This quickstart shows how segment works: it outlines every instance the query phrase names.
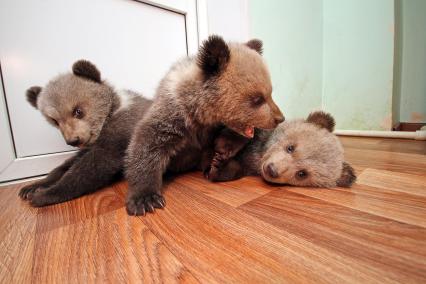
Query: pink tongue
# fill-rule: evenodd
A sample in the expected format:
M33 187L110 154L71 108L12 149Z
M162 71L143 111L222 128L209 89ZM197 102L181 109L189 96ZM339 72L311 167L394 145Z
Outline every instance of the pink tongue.
M253 138L254 134L254 127L250 126L247 126L244 131L245 136L250 137L248 138Z

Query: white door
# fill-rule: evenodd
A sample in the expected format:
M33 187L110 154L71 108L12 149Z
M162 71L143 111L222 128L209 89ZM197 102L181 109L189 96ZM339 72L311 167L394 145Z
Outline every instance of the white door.
M31 107L25 98L25 90L33 85L44 85L54 76L62 72L69 71L73 62L79 59L87 59L95 63L105 78L118 88L126 88L141 92L148 97L152 97L158 82L173 62L184 55L195 53L198 46L196 7L196 0L152 1L114 0L1 0L0 5L0 60L4 94L0 100L1 114L0 119L0 182L46 173L73 153L73 148L66 145L59 131L49 125L37 110Z

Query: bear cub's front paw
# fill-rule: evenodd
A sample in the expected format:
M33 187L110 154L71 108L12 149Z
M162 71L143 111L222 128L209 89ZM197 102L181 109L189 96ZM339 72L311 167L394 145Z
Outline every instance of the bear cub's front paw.
M31 184L26 186L25 186L22 188L21 189L18 195L19 195L20 198L24 200L28 200L31 195L37 191L40 191L46 189L38 184Z
M153 193L143 195L139 196L135 196L128 199L126 203L126 209L128 214L135 216L143 215L147 212L153 213L156 208L165 208L165 199L161 194Z
M216 152L211 162L210 167L206 170L205 175L206 178L211 181L216 181L220 170L226 162L228 158L221 153Z
M58 203L60 200L60 195L56 194L47 188L37 188L35 191L31 192L27 195L27 199L32 207L41 207L49 205Z

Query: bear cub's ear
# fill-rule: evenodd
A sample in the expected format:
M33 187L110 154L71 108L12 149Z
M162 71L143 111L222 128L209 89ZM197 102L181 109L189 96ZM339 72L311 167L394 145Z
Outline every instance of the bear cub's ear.
M204 41L198 53L197 60L198 65L203 71L207 76L211 76L219 74L226 66L229 61L230 57L230 50L228 46L225 42L222 37L216 35L212 35L205 41Z
M263 54L263 44L261 40L257 39L253 39L249 41L246 44L248 47L256 51L261 55Z
M101 83L101 76L100 72L95 65L90 62L86 60L78 60L73 64L72 69L74 75L82 77L98 83Z
M356 177L354 169L346 162L343 162L343 166L342 171L340 178L336 181L337 186L342 187L349 187L356 181Z
M33 86L28 89L27 88L26 94L26 98L29 103L35 108L37 109L37 100L40 93L42 89L41 87L37 86Z
M332 132L334 131L335 121L333 117L328 113L321 111L317 111L311 113L306 120L306 122L312 123L322 128L324 128Z

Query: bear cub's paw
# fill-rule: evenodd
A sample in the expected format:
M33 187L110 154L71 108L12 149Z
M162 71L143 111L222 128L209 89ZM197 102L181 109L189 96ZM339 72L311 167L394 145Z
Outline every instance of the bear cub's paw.
M129 198L126 204L126 209L128 214L134 216L145 215L146 211L151 213L154 212L155 208L159 208L161 209L165 207L165 200L163 196L157 193L150 193L140 196L136 196Z
M41 207L49 205L55 203L57 203L55 196L53 196L49 193L47 189L41 189L39 188L31 192L27 195L27 199L32 207Z
M228 152L221 153L217 152L215 152L214 156L211 162L209 167L204 171L204 175L208 180L212 181L216 181L219 175L220 170L228 160L230 157L230 153Z
M46 189L38 184L31 184L26 186L25 186L22 188L21 189L18 195L19 195L20 198L24 200L28 200L31 195L35 192L38 191L44 190Z

